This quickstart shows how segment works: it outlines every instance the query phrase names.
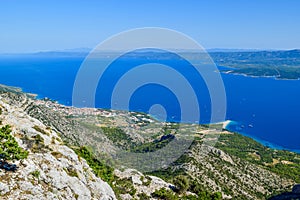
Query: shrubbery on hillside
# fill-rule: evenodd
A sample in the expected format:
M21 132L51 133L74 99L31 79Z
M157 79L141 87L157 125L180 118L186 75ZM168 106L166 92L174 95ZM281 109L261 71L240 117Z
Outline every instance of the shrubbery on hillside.
M0 130L0 157L4 160L17 160L27 158L28 154L28 151L25 150L20 147L15 139L11 134L11 129L9 125L4 125Z

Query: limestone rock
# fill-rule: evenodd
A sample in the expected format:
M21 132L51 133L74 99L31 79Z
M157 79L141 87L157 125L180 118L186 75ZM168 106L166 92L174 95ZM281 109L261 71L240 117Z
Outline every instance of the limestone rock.
M26 98L21 96L14 102L10 102L4 97L9 94L5 93L0 96L0 106L6 111L2 113L1 118L3 124L8 124L12 126L12 133L21 147L27 149L29 152L28 158L15 163L20 167L15 173L5 171L1 169L0 172L1 177L0 182L0 191L1 199L27 199L34 200L61 199L80 200L93 199L110 200L117 199L111 187L105 182L93 174L92 170L83 158L79 159L77 155L73 150L59 142L61 139L55 131L49 129L40 121L28 115L18 106L26 101L31 101ZM42 138L39 147L33 150L30 138L38 135ZM37 127L44 131L38 131Z

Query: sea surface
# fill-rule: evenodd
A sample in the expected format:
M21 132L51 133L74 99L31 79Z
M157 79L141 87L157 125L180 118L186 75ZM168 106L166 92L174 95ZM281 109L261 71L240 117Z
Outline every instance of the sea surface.
M240 75L226 74L221 74L223 79L227 98L227 105L226 120L232 120L227 129L238 132L253 138L262 143L271 147L290 150L300 152L300 80L277 80L273 78L257 78ZM0 84L19 87L26 92L38 94L38 98L48 97L65 105L72 105L72 96L74 81L84 57L42 56L0 56ZM180 121L180 113L179 102L169 89L152 83L139 88L132 96L128 110L148 112L150 107L154 104L161 104L167 108L167 121ZM102 108L110 108L111 93L121 76L129 70L131 66L149 62L149 59L122 59L118 62L114 63L114 67L107 71L107 75L100 80L95 97L96 97L96 106ZM210 108L211 104L208 92L203 81L197 77L189 76L195 72L185 67L188 63L176 60L162 61L162 63L173 66L182 73L191 78L191 82L200 81L194 88L201 103L201 116L200 123L208 123L210 119ZM166 73L160 76L168 77Z

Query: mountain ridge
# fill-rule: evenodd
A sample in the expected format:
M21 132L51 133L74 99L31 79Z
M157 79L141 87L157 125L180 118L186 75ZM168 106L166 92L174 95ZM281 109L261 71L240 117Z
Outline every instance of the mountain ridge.
M208 199L219 198L218 194L222 194L223 199L266 199L273 195L290 190L297 182L297 173L290 177L288 169L299 166L299 154L273 150L262 146L248 138L223 130L219 131L212 126L198 126L195 141L179 160L167 167L150 173L143 174L126 166L122 169L115 169L113 173L114 179L110 182L111 186L95 177L99 182L107 188L107 199L134 199L158 199L168 196L173 199L184 198L190 199L206 195ZM64 106L50 100L39 100L30 95L25 94L16 89L2 86L0 94L0 105L4 108L1 117L4 124L11 124L14 130L13 135L23 139L17 139L21 146L30 150L29 160L14 162L20 166L16 175L0 181L5 191L11 187L7 181L17 179L17 174L22 172L25 181L33 180L37 187L43 187L39 182L50 179L41 167L37 167L40 172L42 179L38 179L28 173L35 172L35 167L25 171L22 162L30 166L37 166L45 160L51 160L59 166L61 170L55 174L55 178L62 176L67 180L75 178L70 175L79 174L84 174L85 172L76 168L76 174L68 162L75 162L78 167L82 161L89 172L97 170L89 160L89 158L76 155L70 147L77 151L78 147L88 146L92 148L93 153L101 162L106 160L105 155L113 154L115 148L122 148L147 152L150 147L156 149L159 142L164 142L163 138L176 138L176 124L163 124L167 133L175 134L174 137L162 137L165 133L157 135L158 140L145 137L141 128L149 123L145 114L132 112L95 109L80 109ZM131 134L124 137L119 137L108 132L122 126L127 127L126 121L135 119ZM35 153L25 144L30 142L38 133L44 139L43 144L37 149L33 149ZM179 186L175 178L184 176L188 181L188 188L181 194L176 192ZM87 193L75 193L71 186L67 186L69 192L65 193L70 199L77 197L83 198L89 193L84 189ZM215 147L202 144L205 138L214 138L220 134L218 143ZM3 194L8 196L13 195L16 199L28 189L16 188L12 192ZM288 174L281 173L275 170L277 166ZM64 160L71 155L73 161ZM24 196L29 198L33 197L31 193ZM97 174L103 177L104 171L99 170L103 174ZM9 173L2 170L2 175ZM65 151L70 153L65 156ZM60 195L63 199L67 196ZM153 122L161 125L160 122Z

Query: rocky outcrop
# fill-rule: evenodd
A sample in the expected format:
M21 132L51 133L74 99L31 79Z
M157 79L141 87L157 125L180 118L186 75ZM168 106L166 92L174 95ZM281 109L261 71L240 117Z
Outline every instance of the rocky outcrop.
M136 191L134 195L124 194L121 195L122 199L132 199L137 198L139 194L144 194L150 197L152 193L163 188L165 188L169 190L172 190L170 189L175 187L170 183L166 182L160 178L153 176L149 176L145 175L138 171L133 169L125 169L124 171L116 170L115 169L115 174L119 179L124 180L124 179L129 180L133 187Z
M4 170L0 170L0 191L1 199L35 199L40 200L45 199L96 199L109 200L116 199L115 195L112 189L107 183L96 177L89 166L84 159L78 157L76 153L71 149L63 144L61 139L57 132L46 126L40 121L31 117L24 112L22 105L29 101L27 97L10 93L3 93L0 97L0 104L2 108L2 113L0 117L3 124L8 124L12 126L12 134L16 139L21 147L29 151L28 158L14 163L20 168L15 172L9 172ZM9 95L15 95L14 98L10 98ZM38 143L36 138L39 138Z
M188 154L192 159L192 161L176 167L184 169L192 177L197 177L197 180L201 182L206 188L222 192L223 197L227 198L242 199L240 198L255 199L259 199L271 195L271 192L278 191L288 188L293 184L293 181L281 178L281 177L267 170L233 156L227 154L221 150L216 148L199 144L194 146Z

